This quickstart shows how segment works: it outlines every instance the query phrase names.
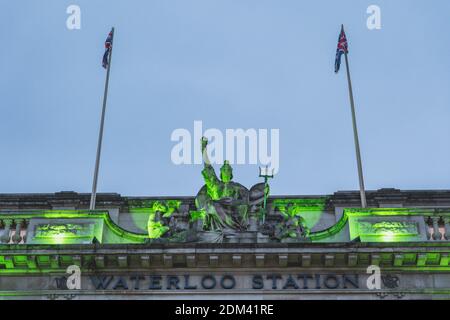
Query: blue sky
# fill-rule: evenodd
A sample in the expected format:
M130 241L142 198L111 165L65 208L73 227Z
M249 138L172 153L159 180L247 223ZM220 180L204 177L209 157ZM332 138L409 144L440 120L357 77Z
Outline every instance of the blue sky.
M405 189L449 189L450 178L450 1L389 1L373 0L334 1L196 0L124 1L2 0L0 41L0 193L73 191L90 193L92 180L105 74L101 64L104 41L111 25L116 29L98 192L119 192L124 195L195 195L202 184L200 165L175 166L169 157L173 146L170 136L174 129L185 128L192 131L194 120L202 120L204 128L278 128L280 132L280 169L271 186L272 194L326 194L341 190L357 190L358 183L345 72L334 75L333 68L337 39L341 22L346 27L365 179L367 189L390 187ZM248 187L259 181L257 165L234 165L234 178ZM81 7L81 30L66 29L67 8L71 3ZM366 8L373 3L381 8L381 30L368 30Z

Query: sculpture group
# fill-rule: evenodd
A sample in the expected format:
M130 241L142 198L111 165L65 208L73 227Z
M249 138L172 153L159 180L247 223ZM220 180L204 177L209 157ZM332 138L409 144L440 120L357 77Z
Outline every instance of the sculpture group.
M261 214L264 198L268 196L268 191L264 183L259 183L248 189L239 183L232 181L233 177L233 171L228 161L225 161L220 170L219 178L209 160L207 153L207 146L208 140L203 137L201 143L204 166L202 173L205 184L198 193L195 200L197 210L202 211L209 222L208 229L217 230L223 230L228 229L240 231L245 231L248 227L250 217L255 217Z
M306 237L308 232L298 211L290 207L285 208L287 213L277 215L267 222L266 217L269 212L269 205L268 201L269 189L268 179L273 177L273 174L269 174L267 168L264 174L260 171L260 177L264 177L264 182L255 184L249 189L239 183L233 181L233 170L228 161L224 161L218 176L210 162L207 152L208 141L204 136L201 140L201 150L203 158L204 167L201 173L205 183L195 197L195 210L189 210L190 222L193 226L182 228L171 213L179 211L177 207L170 203L163 204L159 202L153 204L148 225L150 238L155 239L154 241L173 241L177 242L198 241L202 242L237 241L265 242L275 239L281 240L285 238L291 238L303 241Z

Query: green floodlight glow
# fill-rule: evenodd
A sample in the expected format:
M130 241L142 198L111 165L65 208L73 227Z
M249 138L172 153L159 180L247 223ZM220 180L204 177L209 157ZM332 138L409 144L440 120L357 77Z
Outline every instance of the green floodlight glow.
M359 237L361 242L389 242L422 241L426 240L425 232L423 228L423 220L426 216L435 215L434 209L422 208L348 208L344 210L344 215L348 216L349 221L350 239L352 240ZM440 213L445 216L449 211Z
M66 235L67 234L61 233L60 234L54 235L51 240L53 241L50 241L54 244L63 244L65 243Z
M58 235L66 232L60 230L61 219L102 219L105 225L104 232L106 235L106 239L105 243L115 243L119 241L118 243L143 243L149 239L148 234L135 233L122 228L112 220L108 212L109 211L95 210L35 210L19 211L19 212L11 210L2 212L2 218L14 220L17 219L49 219L48 222L51 226L54 222L58 226L59 232L43 234L42 237L48 239L49 244L59 244L80 243L71 241L75 239L73 233L68 233L63 236ZM52 231L54 232L54 227Z
M169 229L170 228L164 225L163 225L161 221L155 221L155 217L156 217L155 213L150 213L148 221L148 234L150 239L155 239L159 238L165 234Z
M380 234L381 238L381 241L384 242L390 242L394 241L395 237L395 233L391 231L389 231L383 234Z
M129 212L135 226L142 230L148 232L148 238L153 239L161 238L169 229L161 219L164 218L169 218L177 210L178 210L182 202L176 199L160 200L143 200L129 199ZM156 213L160 217L157 219Z
M285 219L290 219L298 217L301 217L305 226L310 229L314 227L319 221L326 207L327 197L322 197L318 198L310 198L292 199L286 198L274 199L272 203L273 208L281 213Z

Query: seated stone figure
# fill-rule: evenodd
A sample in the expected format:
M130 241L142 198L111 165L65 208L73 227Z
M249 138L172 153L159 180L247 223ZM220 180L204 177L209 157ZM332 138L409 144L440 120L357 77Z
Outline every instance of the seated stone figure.
M222 229L245 230L248 224L248 219L250 199L250 194L247 188L240 184L232 181L233 178L232 169L228 161L224 161L224 163L220 170L220 180L217 176L214 169L210 163L206 153L207 139L202 137L202 151L204 163L204 167L202 173L205 183L196 196L196 206L198 210L203 210L206 214L207 224L209 224L208 228L214 230Z

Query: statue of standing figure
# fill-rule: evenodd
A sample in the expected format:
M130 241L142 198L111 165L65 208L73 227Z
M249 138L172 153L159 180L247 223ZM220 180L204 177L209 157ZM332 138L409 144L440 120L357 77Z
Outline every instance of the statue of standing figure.
M248 225L248 216L254 212L256 207L262 204L264 196L264 184L260 183L254 186L250 191L242 185L232 181L233 177L232 167L226 159L220 169L220 180L217 176L214 169L209 160L206 149L208 142L207 138L203 137L201 141L201 148L204 164L204 168L202 174L205 184L200 190L197 195L195 201L197 209L205 212L209 230L221 230L225 229L240 230L245 230Z

